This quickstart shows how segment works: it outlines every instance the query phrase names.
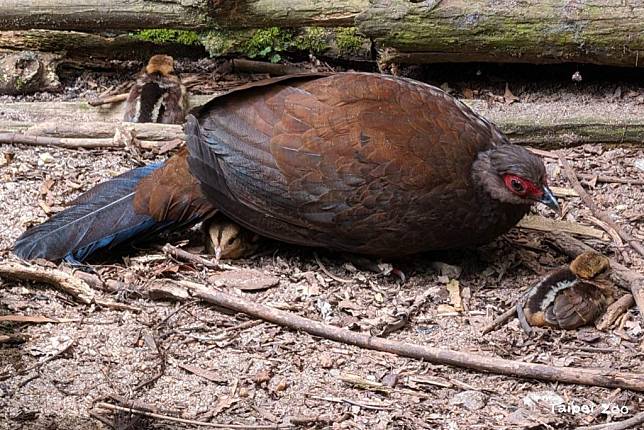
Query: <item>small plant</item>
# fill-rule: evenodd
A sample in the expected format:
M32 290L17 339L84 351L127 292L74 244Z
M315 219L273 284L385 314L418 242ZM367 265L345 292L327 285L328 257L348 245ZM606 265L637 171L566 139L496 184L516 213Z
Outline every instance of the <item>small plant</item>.
M170 29L148 29L146 30L142 30L133 34L134 37L143 40L161 44L171 42L186 45L197 45L201 43L199 34L193 31Z

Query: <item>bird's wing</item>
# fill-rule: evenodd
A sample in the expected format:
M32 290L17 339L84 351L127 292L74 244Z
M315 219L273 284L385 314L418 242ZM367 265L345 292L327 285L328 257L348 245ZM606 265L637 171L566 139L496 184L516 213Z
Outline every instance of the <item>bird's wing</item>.
M462 105L436 88L412 81L358 73L337 75L283 78L243 89L213 100L196 112L200 125L189 121L187 130L192 170L223 211L235 220L259 233L283 240L312 245L324 245L334 241L348 244L345 248L368 247L376 235L399 234L404 231L413 236L413 226L432 214L420 214L413 209L425 204L430 211L466 188L472 162L480 150L490 147L493 139L489 125ZM326 237L331 230L335 238Z

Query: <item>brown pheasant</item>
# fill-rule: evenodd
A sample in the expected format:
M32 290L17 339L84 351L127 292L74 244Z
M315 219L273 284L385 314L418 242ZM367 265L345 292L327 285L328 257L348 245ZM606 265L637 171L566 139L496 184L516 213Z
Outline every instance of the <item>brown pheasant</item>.
M511 145L495 126L438 88L408 79L365 73L341 73L285 76L245 85L212 100L188 116L186 127L189 155L182 151L164 163L148 166L126 173L114 185L101 184L79 200L83 205L71 208L25 234L16 243L15 252L22 257L79 260L100 249L133 241L140 237L203 220L217 210L244 227L260 235L289 243L384 257L396 257L424 251L459 248L485 243L506 232L538 201L556 209L558 205L547 185L545 169L541 159L519 146Z
M146 66L141 72L135 84L130 91L125 108L124 121L142 123L148 122L170 124L180 124L184 122L188 105L187 101L186 90L180 79L174 72L174 61L172 57L165 55L153 55Z
M533 287L527 294L522 309L525 316L525 321L531 326L548 327L564 329L573 329L592 323L603 313L607 306L613 299L612 285L607 279L607 272L609 268L609 259L602 255L592 252L586 252L577 257L569 266L563 266L551 272Z

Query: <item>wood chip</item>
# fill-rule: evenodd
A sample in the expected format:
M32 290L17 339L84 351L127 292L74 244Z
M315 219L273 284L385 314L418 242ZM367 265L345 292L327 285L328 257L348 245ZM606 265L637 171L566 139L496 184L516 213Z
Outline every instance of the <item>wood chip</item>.
M231 288L236 288L242 291L255 291L262 290L274 287L278 285L280 280L275 276L265 274L259 270L251 269L238 269L238 270L223 272L213 275L208 278L209 283L214 284L214 286L219 287L225 286Z

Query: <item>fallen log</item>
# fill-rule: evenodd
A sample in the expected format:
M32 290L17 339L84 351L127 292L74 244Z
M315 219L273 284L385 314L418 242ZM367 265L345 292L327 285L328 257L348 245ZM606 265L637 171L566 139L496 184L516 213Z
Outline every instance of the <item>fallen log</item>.
M10 51L38 51L59 54L59 63L86 67L93 67L112 68L111 60L146 60L151 56L157 54L165 54L177 57L190 57L195 58L207 56L205 50L200 44L189 45L178 43L168 42L160 43L149 41L127 34L118 35L110 37L93 34L71 31L41 30L29 30L25 31L0 31L0 50Z
M279 2L260 0L215 0L211 1L151 0L111 0L106 14L104 1L96 0L34 0L27 2L16 0L4 0L0 13L0 27L6 30L41 29L92 31L162 28L198 30L257 28L275 26L293 28L305 26L355 26L362 35L374 41L384 62L415 63L486 61L497 62L552 63L574 62L636 67L644 67L639 56L644 56L644 3L601 0L592 3L557 0L524 0L519 8L513 0L490 1L430 0L421 2L405 0L345 0L330 2L310 0L290 0Z
M463 100L475 110L498 125L509 138L511 142L541 148L561 148L590 143L598 143L641 144L644 140L644 118L635 110L616 110L613 105L603 110L601 104L592 106L593 110L583 108L563 115L550 109L547 104L531 103L517 103L490 108L483 100ZM112 136L115 125L101 124L121 122L123 103L118 103L91 107L85 102L20 102L0 104L4 120L0 122L0 133L26 132L32 135L73 138L95 138ZM138 137L148 140L160 140L183 139L183 134L174 128L163 129L139 125L137 129L152 134L152 129L161 134L158 138L150 137ZM211 99L214 95L196 95L189 98L191 107L201 105ZM601 116L595 112L602 112Z
M0 94L12 95L32 93L38 91L44 91L57 92L63 88L56 73L56 68L60 61L61 56L50 53L44 53L28 51L23 52L7 53L0 53Z

